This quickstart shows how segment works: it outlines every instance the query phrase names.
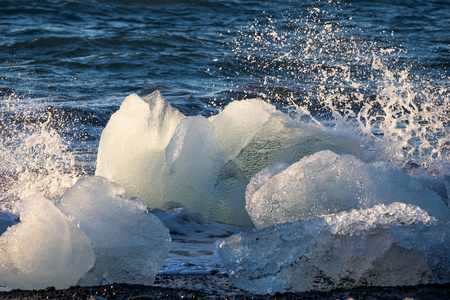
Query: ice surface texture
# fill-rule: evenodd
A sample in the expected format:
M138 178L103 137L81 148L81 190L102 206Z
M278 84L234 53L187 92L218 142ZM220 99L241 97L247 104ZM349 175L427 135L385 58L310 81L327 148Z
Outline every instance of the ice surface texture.
M221 222L240 225L253 225L245 209L245 189L252 176L257 172L273 163L297 161L304 156L326 149L339 153L351 153L360 157L359 145L344 138L332 134L323 127L308 125L294 121L271 105L261 100L253 99L233 102L217 115L209 118L200 116L186 117L169 105L158 91L142 99L135 94L126 98L121 107L111 118L102 134L99 147L96 174L118 183L125 188L127 197L136 196L142 199L149 207L155 208L168 201L182 202L190 211L202 211L206 216Z
M91 240L96 257L94 266L77 284L82 285L90 285L115 283L151 284L162 266L170 248L171 239L168 230L157 217L147 211L146 206L138 199L128 199L123 197L123 188L100 177L86 177L81 179L61 197L58 207L68 216L70 220L86 233Z
M177 125L184 116L177 110L169 105L159 93L159 91L142 99L134 93L126 98L117 112L112 115L102 134L99 145L96 174L119 184L125 188L127 196L135 196L148 202L150 199L161 200L156 207L163 203L163 190L171 188L170 183L161 180L169 176L170 170L165 163L165 149L171 138Z
M299 292L311 290L330 290L334 288L349 288L367 286L384 286L413 285L431 283L444 283L450 281L450 222L437 222L418 207L401 203L394 203L388 206L380 205L370 209L359 211L355 210L325 217L320 217L272 226L241 233L226 240L219 246L219 253L236 287L258 294L272 294L278 292Z
M306 157L291 165L285 164L276 164L263 170L252 178L246 192L246 207L256 227L261 228L275 224L289 222L354 209L364 209L379 204L389 204L395 202L400 202L417 205L433 216L441 220L450 220L450 211L439 195L430 189L426 188L411 176L398 170L385 162L365 163L351 155L339 155L329 151L322 151Z
M58 288L67 288L76 284L79 278L83 276L94 264L95 256L89 239L84 232L70 222L55 206L52 202L38 195L34 195L22 200L20 204L20 223L9 228L0 238L0 284L11 288L32 289L41 289L51 286Z

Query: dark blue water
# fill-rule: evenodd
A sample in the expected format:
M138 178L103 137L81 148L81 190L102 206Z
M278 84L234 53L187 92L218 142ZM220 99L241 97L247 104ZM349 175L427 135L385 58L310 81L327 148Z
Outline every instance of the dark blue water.
M0 0L0 133L5 141L21 132L29 131L30 124L43 124L60 134L68 148L63 151L76 153L78 165L93 166L100 133L110 117L127 95L134 93L143 96L157 89L176 107L186 115L211 114L233 100L257 97L276 103L281 107L302 106L318 119L325 120L334 114L349 115L361 113L366 103L375 102L364 116L381 111L380 116L387 116L377 98L388 98L387 86L399 88L393 94L416 93L414 102L424 106L417 110L430 111L428 106L439 107L443 129L449 126L446 117L449 102L450 48L450 1L387 0L355 1L295 1L167 0L115 1L111 0L17 1ZM16 142L4 142L3 160L16 150L8 149ZM447 135L447 131L434 130L431 140ZM434 120L416 120L418 124L428 124ZM402 122L397 127L406 126L412 121ZM379 125L370 128L375 135ZM365 119L364 124L372 124L373 120ZM383 60L380 66L375 63L377 59ZM442 141L437 152L442 153Z

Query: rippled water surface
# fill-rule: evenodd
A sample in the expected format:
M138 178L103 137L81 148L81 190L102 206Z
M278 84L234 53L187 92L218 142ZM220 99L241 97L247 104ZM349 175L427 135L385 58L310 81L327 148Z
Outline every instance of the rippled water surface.
M211 114L233 100L256 97L276 103L283 109L292 108L303 116L332 127L344 124L362 138L365 149L379 149L374 140L382 140L383 152L377 158L393 161L402 167L420 166L431 172L445 173L448 160L448 134L450 43L450 2L409 0L397 1L286 1L160 0L20 1L0 0L0 126L3 181L2 186L6 190L25 173L46 176L55 172L93 172L100 133L110 117L127 95L134 93L144 96L157 88L176 107L186 115Z

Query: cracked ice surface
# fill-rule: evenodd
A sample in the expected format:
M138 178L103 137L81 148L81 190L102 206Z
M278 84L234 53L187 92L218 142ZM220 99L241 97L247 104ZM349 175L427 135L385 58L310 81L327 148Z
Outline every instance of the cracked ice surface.
M365 286L383 286L412 285L450 282L450 223L437 221L419 208L401 203L394 203L387 206L382 205L366 210L355 210L334 215L314 218L290 223L280 224L235 235L224 241L219 247L219 253L236 287L258 294L272 294L278 292L299 292L311 290L330 290L334 288L349 288Z

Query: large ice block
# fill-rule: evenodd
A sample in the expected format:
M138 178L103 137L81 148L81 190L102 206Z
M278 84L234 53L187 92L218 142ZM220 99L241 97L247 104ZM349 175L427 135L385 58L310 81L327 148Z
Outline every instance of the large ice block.
M95 257L89 238L76 226L71 223L55 206L50 200L38 195L32 195L20 201L20 223L12 226L0 237L0 285L6 286L10 288L33 289L41 289L51 286L58 288L68 288L76 284L79 279L94 265Z
M308 156L293 164L276 164L261 171L252 178L246 190L246 208L256 227L261 228L266 226L335 213L356 208L363 209L379 204L389 204L395 202L400 202L417 205L433 216L441 220L450 220L450 211L439 195L435 192L425 187L409 175L396 169L387 163L382 162L370 163L365 163L351 155L339 155L330 151L322 151L315 154Z
M268 294L317 290L324 291L336 288L350 288L370 286L395 286L450 282L450 222L439 222L418 207L401 203L394 203L388 206L381 205L365 210L354 210L333 215L270 226L263 229L256 229L235 235L224 241L219 247L219 253L235 286L241 289L258 294Z
M288 116L262 100L254 99L233 102L217 115L209 118L198 116L185 117L173 107L157 91L142 99L135 95L127 97L119 110L113 116L102 133L99 150L96 175L102 176L125 187L127 197L138 196L150 207L158 207L168 201L182 202L190 211L201 211L208 217L224 223L240 225L253 225L245 209L245 190L249 180L255 173L276 162L293 162L307 155L326 149L341 153L350 153L359 156L361 152L359 144L352 140L336 135L322 127L294 121Z
M162 266L169 251L171 240L168 229L163 225L157 217L147 211L146 206L138 199L128 199L123 197L124 191L119 185L112 183L101 177L91 177L81 178L75 185L64 193L58 204L59 209L68 216L70 220L87 234L91 240L96 257L95 266L77 283L81 285L88 285L105 284L117 282L135 284L152 284L157 273Z

